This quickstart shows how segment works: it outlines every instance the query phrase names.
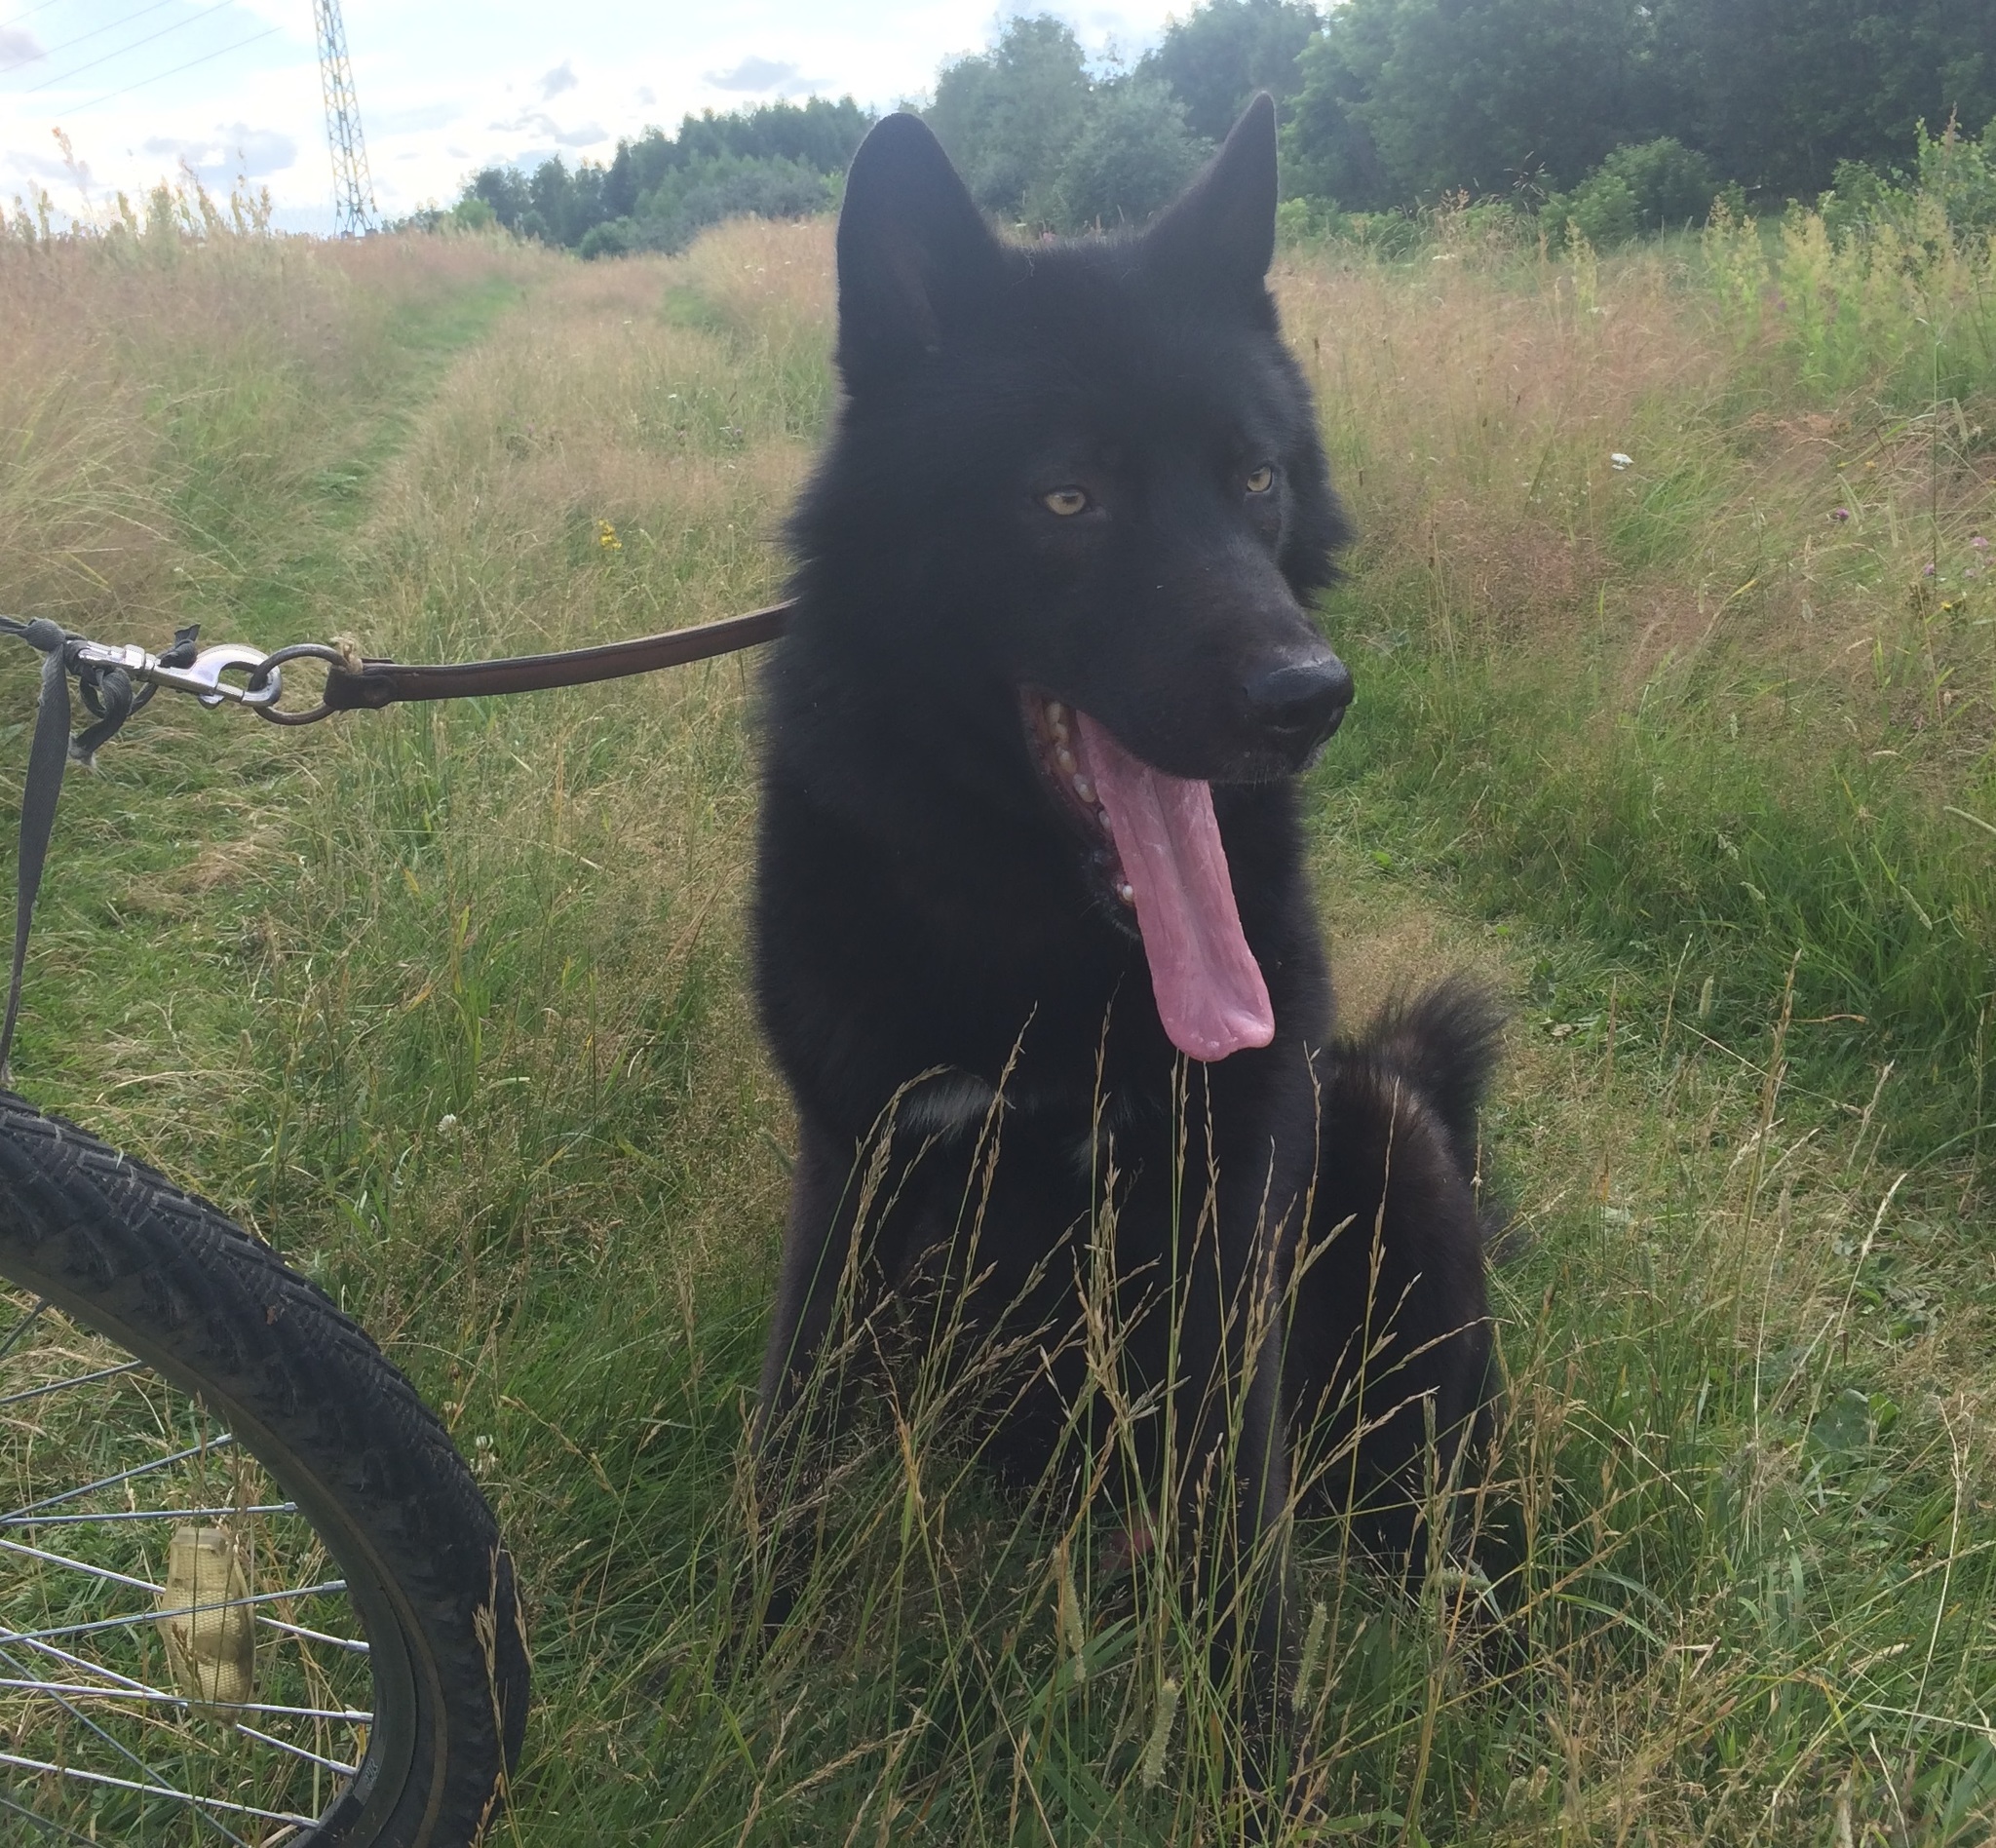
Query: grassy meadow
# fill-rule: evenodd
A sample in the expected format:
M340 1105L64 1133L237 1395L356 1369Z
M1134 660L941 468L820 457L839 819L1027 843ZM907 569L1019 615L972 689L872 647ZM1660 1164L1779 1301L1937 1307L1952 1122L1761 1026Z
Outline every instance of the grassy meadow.
M1312 1817L1278 1839L1393 1844L1955 1844L1996 1833L1996 1272L1986 1085L1996 899L1996 258L1939 235L1919 250L1838 250L1809 222L1558 261L1491 242L1466 214L1398 261L1334 246L1286 252L1277 289L1363 537L1324 616L1361 697L1309 789L1314 869L1349 1010L1448 966L1486 971L1517 1010L1483 1165L1513 1217L1496 1285L1513 1393L1489 1519L1512 1538L1500 1583L1446 1572L1409 1602L1322 1531L1303 1536ZM1229 1709L1171 1583L1111 1583L1101 1534L999 1501L934 1406L895 1405L815 1507L822 1561L793 1624L765 1651L744 1636L757 1570L740 1440L772 1282L794 1127L749 1017L742 931L753 816L752 665L738 658L598 689L351 717L299 733L161 698L69 789L43 900L16 1073L22 1089L199 1187L273 1241L366 1323L452 1425L499 1510L530 1595L539 1704L504 1838L529 1844L1224 1842L1241 1831L1221 1772ZM784 582L780 522L829 409L830 242L825 224L721 226L681 256L595 264L474 237L310 246L214 222L204 236L0 243L0 608L158 647L179 623L268 645L339 635L409 660L531 651L705 620L769 601ZM34 684L27 653L0 663L0 781L17 792Z

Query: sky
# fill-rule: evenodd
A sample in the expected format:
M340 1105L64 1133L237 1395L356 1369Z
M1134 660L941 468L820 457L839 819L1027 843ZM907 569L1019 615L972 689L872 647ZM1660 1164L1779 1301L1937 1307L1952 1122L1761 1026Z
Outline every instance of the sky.
M1171 10L1165 0L1017 6L1000 0L599 0L576 9L518 0L345 0L343 16L377 205L390 217L456 197L467 174L495 162L534 165L552 154L608 162L618 138L708 107L722 112L780 98L849 95L881 109L928 94L941 62L988 45L1004 13L1046 10L1067 18L1093 57L1132 59L1157 39ZM0 0L0 204L45 189L61 216L104 213L120 189L136 195L187 166L222 193L239 174L271 191L280 227L320 232L332 227L330 175L311 0Z

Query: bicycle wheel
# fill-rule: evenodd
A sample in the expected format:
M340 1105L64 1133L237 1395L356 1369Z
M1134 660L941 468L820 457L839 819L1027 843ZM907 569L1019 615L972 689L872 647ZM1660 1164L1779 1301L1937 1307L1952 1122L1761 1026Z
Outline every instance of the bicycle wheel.
M528 1669L511 1564L483 1497L444 1430L363 1330L267 1249L208 1206L74 1128L0 1092L0 1837L130 1844L339 1844L341 1848L459 1848L478 1839L496 1811L524 1723Z

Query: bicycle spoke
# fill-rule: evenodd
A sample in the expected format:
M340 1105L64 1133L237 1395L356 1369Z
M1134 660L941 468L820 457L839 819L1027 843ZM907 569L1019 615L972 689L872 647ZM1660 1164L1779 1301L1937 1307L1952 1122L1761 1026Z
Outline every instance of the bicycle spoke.
M0 1687L31 1691L56 1697L68 1696L187 1707L191 1704L186 1694L140 1687L112 1687L54 1682L40 1679L0 1677ZM368 1723L373 1716L370 1711L278 1705L252 1702L211 1702L203 1704L219 1713L323 1718L350 1723Z
M311 1752L290 1742L280 1739L239 1722L235 1730L241 1734L306 1761L348 1777L356 1774L359 1766L341 1762Z
M127 1790L190 1805L198 1811L218 1810L302 1828L311 1827L315 1819L291 1812L283 1812L218 1798L211 1798L74 1767L66 1767L0 1750L0 1764L93 1784ZM222 1828L216 1818L204 1815L203 1819ZM243 1839L230 1832L230 1840L239 1842Z
M0 1518L0 1524L22 1524L22 1518L38 1510L80 1498L85 1495L155 1473L193 1458L207 1456L233 1444L232 1434L221 1433L207 1442L61 1492L24 1505Z
M0 1341L0 1359L4 1359L40 1321L51 1306L46 1298L38 1298L33 1307Z
M85 1844L87 1848L98 1848L89 1836L63 1824L37 1814L0 1792L0 1810L19 1816L38 1827L50 1838L59 1838Z
M154 1594L159 1593L163 1588L149 1581L90 1564L74 1559L18 1542L0 1539L0 1551L29 1557L48 1563L63 1566L89 1577L102 1581L115 1582Z
M85 1386L100 1380L143 1369L144 1363L134 1361L46 1384L0 1397L0 1408ZM4 1357L4 1350L0 1350L0 1357Z
M134 1613L74 1625L43 1628L31 1631L0 1632L0 1641L32 1640L101 1633L113 1629L155 1624L170 1618L197 1616L219 1608L250 1606L264 1602L343 1592L345 1580L334 1580L294 1590L264 1593L214 1603Z
M243 1506L189 1507L153 1510L119 1510L97 1513L0 1518L0 1528L12 1525L38 1527L57 1525L80 1525L134 1521L184 1521L276 1514L294 1514L298 1512L295 1502L272 1502Z
M369 1645L364 1640L340 1636L285 1621L259 1611L255 1614L257 1622L270 1628L303 1639L314 1641L354 1654L365 1655L370 1653Z
M44 1688L36 1690L45 1693L73 1716L88 1731L105 1743L116 1755L146 1775L148 1784L135 1787L148 1792L176 1797L183 1795L148 1767L137 1754L92 1719L61 1694ZM212 1824L241 1848L250 1848L223 1825L216 1822ZM0 1651L0 1661L8 1661L5 1651ZM5 1761L9 1755L0 1752L0 1761ZM64 1776L78 1774L66 1770Z
M42 1825L49 1840L149 1839L170 1830L169 1808L216 1848L250 1848L243 1829L265 1847L312 1825L358 1772L374 1720L368 1646L343 1598L346 1588L294 1501L278 1493L230 1432L213 1427L198 1402L37 1302L0 1336L0 1482L19 1505L0 1505L0 1776L20 1788L0 1801L0 1834L11 1834L17 1813ZM207 1598L207 1568L186 1580L178 1557L188 1531L223 1570Z

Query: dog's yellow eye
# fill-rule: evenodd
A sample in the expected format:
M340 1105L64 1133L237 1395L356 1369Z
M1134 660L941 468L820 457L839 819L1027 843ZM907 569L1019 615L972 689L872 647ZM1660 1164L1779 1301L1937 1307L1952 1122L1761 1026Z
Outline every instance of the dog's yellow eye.
M1264 464L1248 475L1245 481L1246 488L1248 493L1256 495L1265 493L1272 487L1275 477L1273 467Z
M1090 503L1088 494L1078 487L1068 486L1053 490L1042 496L1042 503L1051 513L1063 518L1073 517L1085 511Z

